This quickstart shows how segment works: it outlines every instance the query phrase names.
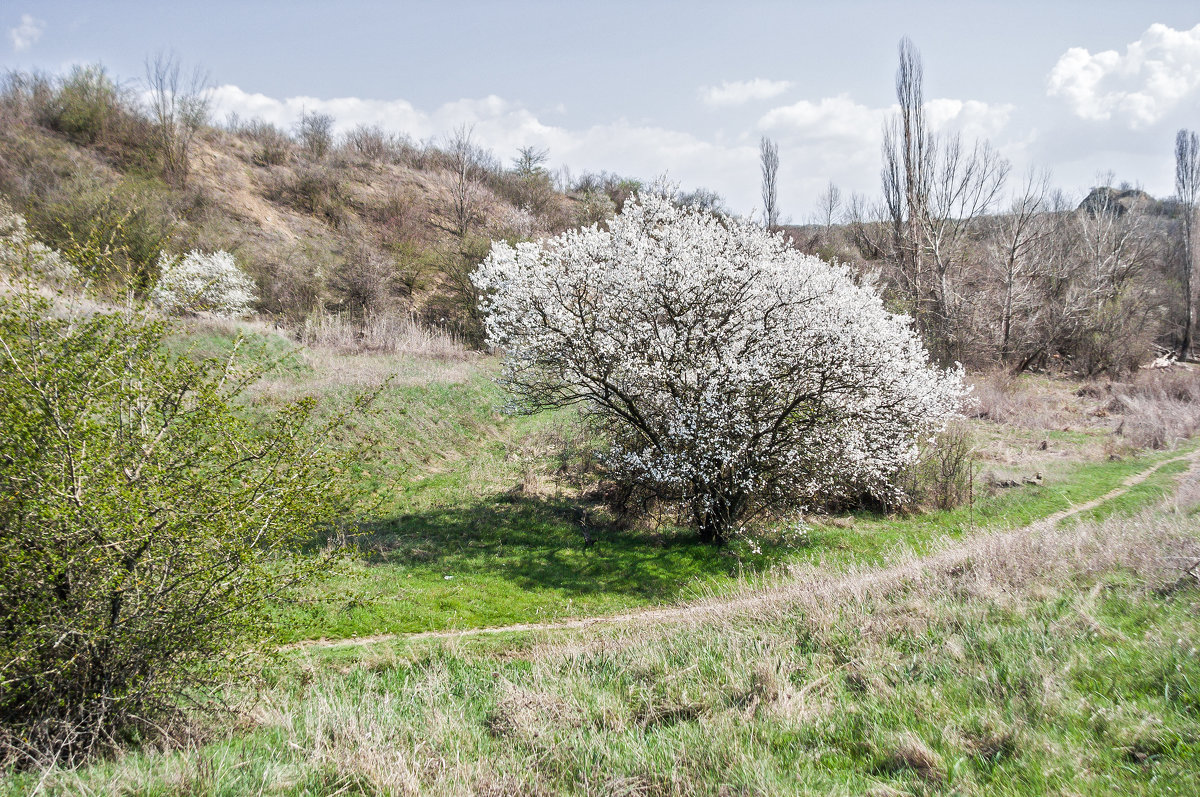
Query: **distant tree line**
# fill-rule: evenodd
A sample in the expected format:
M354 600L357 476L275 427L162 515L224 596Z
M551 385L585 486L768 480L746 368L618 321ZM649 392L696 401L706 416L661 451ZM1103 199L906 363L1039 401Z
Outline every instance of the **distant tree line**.
M1176 193L1162 201L1128 185L1113 187L1113 175L1105 175L1081 203L1052 188L1049 173L1035 169L1015 178L1010 163L985 141L966 141L958 133L934 133L926 122L921 56L907 37L900 42L896 86L898 109L885 126L882 150L882 198L876 202L857 194L844 201L833 183L819 197L816 223L791 230L800 249L857 264L860 271L878 273L891 307L908 314L933 355L942 363L961 362L976 368L1002 367L1014 371L1050 368L1086 375L1126 373L1151 357L1172 352L1179 358L1191 357L1195 320L1195 222L1200 189L1200 145L1194 132L1180 130L1176 143ZM768 142L763 143L763 193L765 217L774 217L775 174L768 175Z

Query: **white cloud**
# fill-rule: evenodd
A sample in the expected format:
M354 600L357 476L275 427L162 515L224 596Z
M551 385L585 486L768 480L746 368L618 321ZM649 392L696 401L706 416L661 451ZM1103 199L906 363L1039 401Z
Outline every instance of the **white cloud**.
M1093 54L1083 48L1070 48L1060 57L1047 78L1048 95L1065 99L1075 114L1084 120L1103 121L1118 117L1134 130L1158 123L1186 99L1200 95L1200 24L1189 30L1178 31L1162 24L1153 24L1138 40L1127 45L1124 54L1111 50Z
M22 14L19 25L10 29L9 33L14 52L22 52L29 49L41 38L45 25L44 21L35 18L29 14Z
M771 109L760 118L759 127L767 131L775 130L788 134L820 139L833 139L847 142L878 141L881 124L889 109L873 109L854 101L846 94L830 98L823 98L817 102L802 100L796 103Z
M701 100L707 105L714 107L738 105L751 101L771 99L787 91L793 84L789 81L774 81L762 78L757 78L747 81L725 81L718 86L704 87L700 89Z
M813 102L806 100L772 109L761 117L758 126L766 131L776 131L781 134L819 140L832 140L857 145L876 144L881 140L881 125L898 107L871 108L855 101L845 94ZM1010 104L994 105L981 101L940 98L927 101L925 105L926 116L930 130L960 132L969 137L984 138L995 137L1003 132L1015 107Z
M966 138L995 138L1004 131L1015 108L1012 104L1001 104L995 105L980 101L939 98L928 101L925 105L926 116L931 130L938 131L961 132Z

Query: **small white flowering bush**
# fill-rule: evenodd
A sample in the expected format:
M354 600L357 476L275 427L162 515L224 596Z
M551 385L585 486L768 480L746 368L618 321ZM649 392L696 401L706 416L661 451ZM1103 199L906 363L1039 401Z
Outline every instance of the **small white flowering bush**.
M238 268L231 254L223 250L207 253L194 250L181 257L172 257L163 252L158 263L160 276L150 296L152 302L168 313L188 313L206 311L222 316L239 317L248 315L256 298L252 280Z
M60 253L37 240L28 229L25 218L11 209L4 201L0 199L0 270L10 277L31 278L60 287L72 281L76 276L76 272Z
M965 392L961 367L946 372L932 366L907 317L888 313L876 291L855 284L846 269L794 251L782 237L753 224L676 206L661 198L642 195L602 230L594 226L535 243L497 244L472 277L481 292L488 342L506 351L504 379L526 412L578 403L612 440L606 463L615 476L662 499L683 502L703 540L720 544L756 511L797 506L809 499L870 493L888 501L902 498L895 477L917 455L917 441L935 434L955 412Z

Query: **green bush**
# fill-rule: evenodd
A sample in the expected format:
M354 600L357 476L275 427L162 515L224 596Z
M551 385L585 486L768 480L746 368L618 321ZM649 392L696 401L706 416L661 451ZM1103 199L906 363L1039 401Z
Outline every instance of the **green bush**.
M164 343L167 327L134 312L107 312L73 318L31 292L0 297L0 544L0 760L6 766L75 760L127 740L171 728L187 707L212 706L215 684L243 665L266 630L264 601L329 568L331 554L295 553L341 510L341 474L353 448L337 443L345 415L318 420L311 398L272 409L252 403L244 391L263 371L240 363L267 361L235 345L229 358L201 360L169 352Z
M40 239L60 251L79 273L99 287L114 288L121 292L131 287L137 290L147 289L156 281L159 257L176 229L176 220L163 195L154 183L127 179L111 187L80 181L65 185L46 198L31 203L27 215L30 226Z
M54 104L50 126L66 135L77 143L89 145L95 143L105 135L122 112L122 103L119 89L101 65L74 66L62 81Z

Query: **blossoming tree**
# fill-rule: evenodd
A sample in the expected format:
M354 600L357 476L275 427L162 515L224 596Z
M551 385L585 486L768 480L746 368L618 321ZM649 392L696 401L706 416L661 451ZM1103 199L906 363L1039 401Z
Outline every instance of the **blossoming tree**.
M489 343L506 351L505 380L525 412L576 404L608 434L607 464L615 476L661 499L682 502L704 541L721 544L757 511L794 506L815 497L869 493L883 499L900 499L894 476L916 456L918 439L937 433L965 395L961 368L946 372L932 366L907 317L888 313L876 291L855 283L846 269L797 252L783 238L756 225L674 205L656 196L641 196L603 229L594 226L535 243L497 244L472 277L479 289Z

